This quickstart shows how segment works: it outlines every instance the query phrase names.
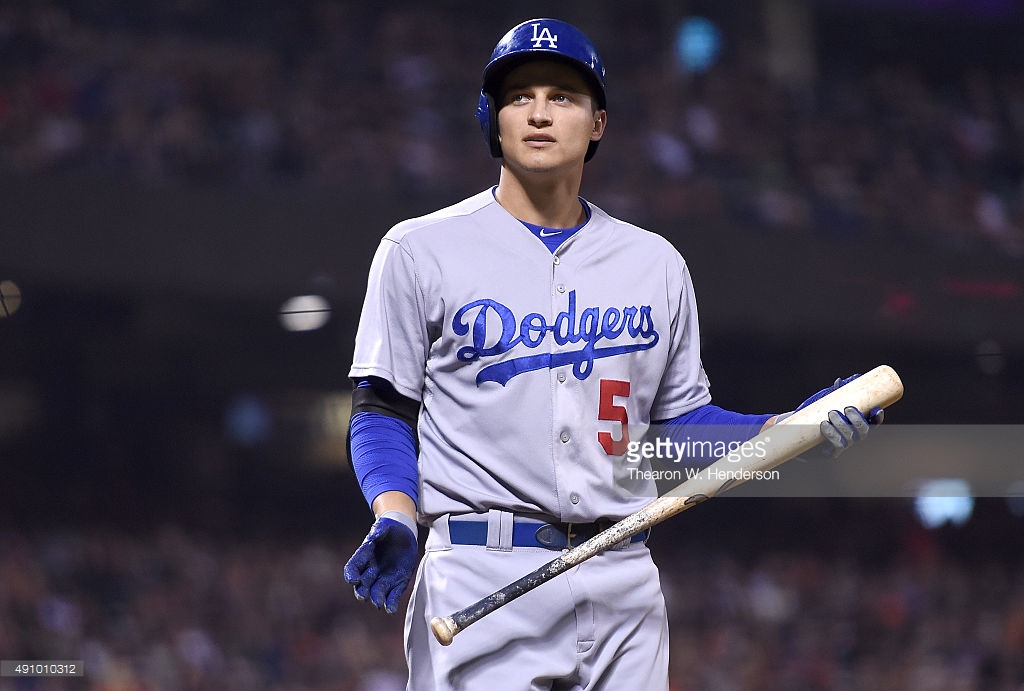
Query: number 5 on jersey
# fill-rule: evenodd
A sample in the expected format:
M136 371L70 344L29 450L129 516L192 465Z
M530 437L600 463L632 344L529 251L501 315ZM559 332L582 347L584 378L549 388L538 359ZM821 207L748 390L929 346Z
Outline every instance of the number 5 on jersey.
M610 432L598 431L598 440L608 455L623 455L627 450L629 445L628 416L625 406L616 404L614 398L618 397L625 398L629 396L631 384L627 381L608 379L601 379L600 383L599 400L599 420L616 422L620 423L620 437L617 441Z

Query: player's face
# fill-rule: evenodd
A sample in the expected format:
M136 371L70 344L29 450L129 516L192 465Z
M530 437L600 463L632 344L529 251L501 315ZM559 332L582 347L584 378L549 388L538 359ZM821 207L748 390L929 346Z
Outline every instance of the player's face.
M575 69L559 62L535 61L520 66L511 71L504 81L498 116L499 131L504 161L507 166L538 172L580 167L591 141L599 140L603 134L606 118L605 110L599 110L584 77Z

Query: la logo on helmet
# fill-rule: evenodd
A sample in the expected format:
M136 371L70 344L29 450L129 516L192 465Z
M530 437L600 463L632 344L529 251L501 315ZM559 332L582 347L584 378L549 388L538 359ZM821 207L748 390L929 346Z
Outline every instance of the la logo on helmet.
M549 49L557 49L558 34L552 35L549 28L545 27L538 32L538 27L541 27L540 23L532 23L533 33L532 40L534 48L541 48L541 43L547 41Z

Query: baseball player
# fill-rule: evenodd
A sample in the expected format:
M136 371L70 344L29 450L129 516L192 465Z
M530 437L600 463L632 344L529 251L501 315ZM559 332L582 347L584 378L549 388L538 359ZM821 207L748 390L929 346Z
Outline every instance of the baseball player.
M658 574L643 533L528 593L466 631L455 644L444 648L432 638L429 618L458 610L533 570L648 503L652 497L631 496L616 489L612 474L631 427L659 422L716 428L725 440L746 441L774 422L776 416L736 414L713 405L700 357L697 309L686 262L664 238L612 217L579 195L584 166L595 154L607 126L605 68L594 46L577 28L550 18L519 23L500 40L484 70L477 115L492 155L502 161L497 184L446 209L398 224L385 235L372 262L350 375L355 384L350 437L352 465L376 520L343 572L358 597L392 613L416 572L404 630L410 689L668 689L668 624ZM822 427L837 452L881 421L881 411L833 411ZM419 560L418 529L427 528L424 557ZM839 381L808 399L803 406L848 381Z

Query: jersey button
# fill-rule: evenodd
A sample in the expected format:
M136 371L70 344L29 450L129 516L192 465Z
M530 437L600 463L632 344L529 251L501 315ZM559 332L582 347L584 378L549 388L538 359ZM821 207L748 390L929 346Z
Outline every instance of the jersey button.
M575 505L579 503L580 501L580 497L578 493L574 492L573 491L570 495L570 502Z
M567 432L562 432L559 438L564 443L568 443L570 440L570 434Z
M566 374L563 372L559 372L557 376L557 380L561 383L564 383L566 380Z
M566 290L566 286L563 284L558 284L557 287L557 291L563 294Z
M560 259L556 254L553 258L553 263L556 265L560 264Z

